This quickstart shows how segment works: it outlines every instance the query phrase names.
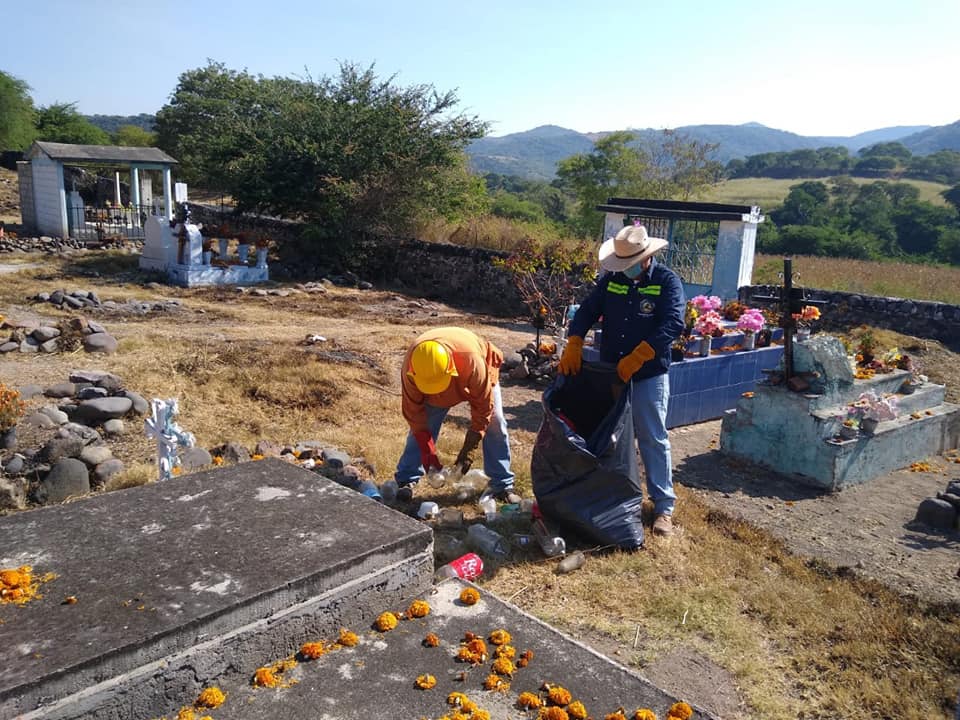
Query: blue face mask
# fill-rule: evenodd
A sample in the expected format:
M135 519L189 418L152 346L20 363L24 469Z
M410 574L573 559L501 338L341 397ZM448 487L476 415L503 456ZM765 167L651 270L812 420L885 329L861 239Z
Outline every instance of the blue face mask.
M625 275L632 280L639 278L644 272L643 267L643 263L637 263L622 271L624 275Z

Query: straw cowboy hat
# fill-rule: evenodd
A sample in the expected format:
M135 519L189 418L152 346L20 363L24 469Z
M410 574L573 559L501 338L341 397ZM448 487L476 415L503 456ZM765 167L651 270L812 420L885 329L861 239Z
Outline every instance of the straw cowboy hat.
M644 260L669 245L667 240L648 236L646 228L642 225L631 225L621 229L615 237L609 238L602 244L599 250L599 263L604 270L615 272L622 271Z

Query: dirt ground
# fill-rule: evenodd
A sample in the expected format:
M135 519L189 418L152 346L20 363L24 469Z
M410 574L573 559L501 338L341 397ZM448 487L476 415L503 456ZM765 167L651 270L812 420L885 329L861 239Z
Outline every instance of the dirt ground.
M960 466L946 457L928 458L933 470L917 473L904 469L835 494L822 493L758 467L724 458L718 451L720 422L713 421L671 430L675 479L682 492L693 493L716 510L742 519L781 538L793 552L853 574L877 580L904 595L938 603L960 603L960 533L932 534L911 524L920 500L945 488L948 479L960 478ZM336 337L341 346L363 349L381 332L402 332L415 325L466 324L477 329L509 353L532 341L532 329L524 323L468 314L453 307L387 291L360 291L339 289L337 306L344 312L336 323ZM642 673L665 689L677 693L726 719L745 717L734 679L722 668L694 652L680 648L644 668ZM527 458L540 422L542 387L504 379L503 402L516 454ZM69 368L77 366L78 358L54 356L25 357L15 353L0 358L0 379L13 386L60 381ZM573 628L571 635L621 663L630 652L630 645ZM210 336L218 332L216 319L201 314L190 320L189 292L171 288L165 295L185 298L184 333L195 324L196 334ZM44 306L26 304L0 308L10 319L42 318ZM121 336L125 325L109 318L99 318Z

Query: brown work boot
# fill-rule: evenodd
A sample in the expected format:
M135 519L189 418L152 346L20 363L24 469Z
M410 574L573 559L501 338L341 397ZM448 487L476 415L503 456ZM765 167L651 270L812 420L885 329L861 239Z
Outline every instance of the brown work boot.
M658 514L655 519L652 527L652 531L654 535L666 537L672 535L674 531L671 514Z

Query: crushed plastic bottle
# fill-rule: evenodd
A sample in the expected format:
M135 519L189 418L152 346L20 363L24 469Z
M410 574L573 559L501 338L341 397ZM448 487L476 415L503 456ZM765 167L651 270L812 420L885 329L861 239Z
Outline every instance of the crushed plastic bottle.
M481 469L471 469L458 480L454 482L453 487L458 501L462 502L466 502L479 495L486 489L490 479Z
M364 480L357 485L355 489L362 494L379 502L382 502L382 497L379 489L376 484L368 480Z
M508 557L510 551L508 542L502 535L482 524L474 524L468 529L467 538L468 544L475 549L488 555L501 559Z
M556 572L559 574L565 574L573 572L583 566L585 562L585 554L579 550L562 559L558 564Z
M456 483L460 478L462 474L459 466L454 465L443 468L439 470L431 470L426 476L426 483L432 488L439 489L450 483Z
M539 544L542 550L547 557L556 557L565 554L566 550L564 539L559 536L553 535L547 527L542 517L535 517L532 524L532 528Z
M380 493L384 501L389 502L393 502L396 498L398 489L398 485L396 481L392 479L390 479L381 484L380 489Z
M478 505L484 514L487 522L494 522L497 518L497 508L496 501L491 495L485 495L480 498Z
M467 553L440 567L435 572L434 578L436 582L449 578L457 577L467 580L474 580L481 575L483 568L483 559L474 553Z

